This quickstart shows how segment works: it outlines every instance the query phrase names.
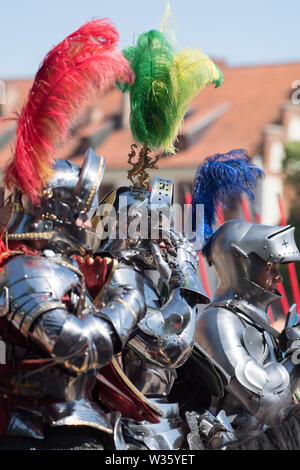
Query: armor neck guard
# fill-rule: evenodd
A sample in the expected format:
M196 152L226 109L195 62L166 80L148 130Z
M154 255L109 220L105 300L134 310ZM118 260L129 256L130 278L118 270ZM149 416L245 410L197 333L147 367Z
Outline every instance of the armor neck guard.
M273 303L281 299L281 295L278 291L272 292L265 289L252 281L245 278L241 278L238 288L232 289L224 288L221 283L218 287L212 303L214 303L226 300L243 300L250 304L255 306L263 312L267 312L269 306Z

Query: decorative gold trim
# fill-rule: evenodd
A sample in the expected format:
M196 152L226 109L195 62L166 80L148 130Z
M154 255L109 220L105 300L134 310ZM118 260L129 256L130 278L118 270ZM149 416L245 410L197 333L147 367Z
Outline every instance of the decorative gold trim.
M145 145L141 148L139 152L137 161L133 164L132 160L136 155L137 144L131 144L131 151L128 155L128 164L132 165L132 169L128 170L128 179L132 182L135 187L141 187L147 189L149 185L149 175L146 169L158 169L157 163L160 157L161 156L157 155L152 159L149 155L151 149ZM137 177L137 181L133 180Z
M6 252L2 252L0 255L0 260L6 255L10 256L10 252L8 251Z
M49 199L53 197L53 190L50 188L46 188L43 190L43 194L42 194L45 199Z
M70 425L75 426L86 426L94 428L105 432L109 434L113 434L113 430L110 428L103 425L98 424L92 421L81 420L79 419L74 418L74 421L72 417L71 415L71 417L67 417L67 419L63 419L58 421L55 421L51 424L56 427L61 425L63 422L66 426ZM55 424L59 422L61 424Z
M102 174L102 170L104 166L104 159L101 159L100 164L98 170L96 179L92 187L89 195L85 205L84 207L84 211L87 212L89 210L91 202L95 194L96 189L101 175Z
M36 319L43 313L56 308L61 308L66 309L65 305L62 302L58 301L54 301L50 303L47 303L34 312L30 313L27 314L24 318L21 325L20 330L25 337L28 337L29 332L30 328L32 325L34 320ZM30 322L28 324L28 320L29 318Z
M48 220L55 221L57 220L57 216L54 214L47 211L48 212L43 213L41 216L41 217L44 221L45 219Z
M102 287L97 295L94 300L94 304L97 305L100 297L103 292L105 285L109 283L111 280L116 269L118 265L118 261L116 259L112 259L113 265L113 266L110 273L108 277L105 281Z
M133 309L123 300L119 298L116 298L118 299L114 299L124 305L133 316L136 322L137 322L137 316Z
M31 239L38 240L47 239L51 239L53 235L53 232L39 232L41 233L35 232L26 232L28 233L14 234L8 234L8 240L16 240Z
M114 356L112 359L112 364L116 371L120 377L126 384L133 393L139 398L150 408L156 413L161 416L163 416L163 412L157 407L140 392L128 378L124 373L120 366Z
M99 206L91 220L93 229L96 229L100 236L102 235L102 225L98 226L99 222L108 217L112 209L116 199L117 189L115 189L103 197L99 203ZM105 204L106 208L103 214L99 215L99 207L104 206ZM107 206L110 206L110 210L107 209ZM101 232L100 230L101 227Z
M60 258L52 257L51 260L65 267L66 267L76 273L81 277L83 277L83 273L81 272L79 268L77 268L72 264L67 262L67 261L59 259Z

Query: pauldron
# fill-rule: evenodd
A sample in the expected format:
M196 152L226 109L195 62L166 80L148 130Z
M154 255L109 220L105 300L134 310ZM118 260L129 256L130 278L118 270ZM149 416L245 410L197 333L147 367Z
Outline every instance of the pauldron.
M67 303L70 301L79 318L84 310L92 307L91 303L86 295L82 295L82 277L80 271L75 268L72 264L59 259L56 261L43 257L27 255L29 256L18 256L9 261L2 270L0 274L0 285L2 289L1 299L2 313L25 337L28 335L33 324L41 315L48 311L56 309L61 309L67 312ZM66 303L62 302L65 297Z

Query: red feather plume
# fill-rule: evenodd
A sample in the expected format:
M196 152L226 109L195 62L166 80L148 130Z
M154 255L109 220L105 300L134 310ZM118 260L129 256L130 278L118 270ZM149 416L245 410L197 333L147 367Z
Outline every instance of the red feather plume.
M67 37L47 54L38 71L26 102L21 113L17 118L17 127L15 148L13 161L5 168L5 184L9 187L16 185L23 193L28 195L32 202L36 203L44 185L51 174L51 169L57 148L67 138L70 126L82 106L90 96L91 91L97 89L102 92L116 81L133 83L134 75L127 61L121 52L116 50L119 34L115 27L107 20L98 19L87 22L79 29Z

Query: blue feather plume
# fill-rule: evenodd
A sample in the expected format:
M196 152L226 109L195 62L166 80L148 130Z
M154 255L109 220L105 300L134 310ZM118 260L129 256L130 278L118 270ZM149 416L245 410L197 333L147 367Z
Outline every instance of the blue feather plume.
M206 158L202 164L198 166L195 176L192 203L193 230L196 230L195 223L196 204L204 204L204 245L207 243L213 234L213 226L216 221L217 209L219 205L225 207L229 202L241 198L245 193L252 202L254 198L253 191L259 179L264 176L263 171L256 166L251 164L250 157L245 149L236 149L224 154L217 154Z

